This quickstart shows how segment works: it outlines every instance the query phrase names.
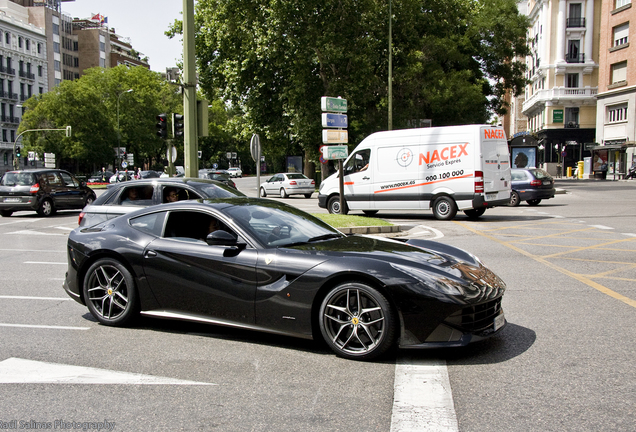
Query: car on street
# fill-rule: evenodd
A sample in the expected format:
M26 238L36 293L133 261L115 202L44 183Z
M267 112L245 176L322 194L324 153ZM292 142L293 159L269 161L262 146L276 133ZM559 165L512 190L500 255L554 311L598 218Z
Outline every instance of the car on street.
M90 175L88 179L88 183L108 183L110 179L114 174L113 172L109 171L96 171L96 172Z
M143 207L169 202L169 195L173 194L175 200L184 200L206 198L216 198L240 196L246 196L242 192L217 181L204 179L179 177L171 178L152 178L112 184L90 206L86 206L80 214L78 221L80 227L92 226L101 222L133 211ZM135 199L130 199L133 194Z
M526 201L529 206L537 206L542 200L547 199L554 198L556 191L553 177L543 169L535 168L515 168L511 170L511 185L512 191L509 205L514 207L519 205L521 201Z
M161 173L158 172L153 170L144 170L140 172L141 179L155 178L159 178L161 177Z
M201 169L198 174L199 174L199 178L204 178L219 181L228 185L234 188L237 188L236 183L232 180L229 172L225 170Z
M396 346L404 348L459 347L498 334L506 324L502 304L506 284L472 254L449 245L422 239L399 240L357 235L346 235L315 217L283 202L261 198L234 197L181 201L144 208L89 228L78 227L70 233L67 244L68 264L64 287L69 296L85 306L99 322L108 326L127 326L139 316L183 320L262 331L310 339L322 339L340 357L361 360L375 359Z
M315 181L306 177L303 173L279 173L274 175L260 185L260 196L265 197L272 194L279 195L283 198L286 198L291 195L301 194L310 199L315 190Z
M134 179L134 175L132 171L120 171L110 177L109 182L110 184L121 182L129 181L133 179Z
M242 178L242 171L240 168L236 167L229 167L227 171L229 172L231 177L237 177Z
M96 198L95 192L82 181L80 181L71 174L65 170L43 168L12 171L7 171L0 182L0 215L7 218L17 211L35 211L41 216L50 216L59 210L70 209L80 209L92 203Z

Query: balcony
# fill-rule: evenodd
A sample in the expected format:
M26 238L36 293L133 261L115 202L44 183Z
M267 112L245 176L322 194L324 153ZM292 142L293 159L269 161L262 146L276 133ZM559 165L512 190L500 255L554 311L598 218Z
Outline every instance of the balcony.
M36 79L35 78L35 75L32 73L25 71L19 71L19 76L25 78L32 80Z
M581 53L582 54L575 54L567 53L565 57L565 61L568 63L584 63L585 61L585 54Z
M585 103L594 101L598 92L598 87L581 87L577 88L555 87L554 88L538 90L537 92L523 102L522 112L526 115L531 111L541 106L545 106L546 102L551 102L555 104L558 104L564 101L567 102Z
M585 27L585 18L579 18L581 17L577 18L568 18L566 21L566 27L569 28L580 28Z

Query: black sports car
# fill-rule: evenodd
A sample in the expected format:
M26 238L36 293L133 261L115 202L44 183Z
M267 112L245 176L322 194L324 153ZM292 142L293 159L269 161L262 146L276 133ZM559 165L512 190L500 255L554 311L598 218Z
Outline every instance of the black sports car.
M436 242L421 240L401 241L354 235L347 236L313 216L281 202L255 198L236 197L185 201L148 207L101 223L90 228L79 227L70 233L68 243L68 268L64 288L71 297L88 307L97 320L106 325L126 325L140 313L145 316L196 321L258 330L307 338L322 337L338 356L363 360L377 357L396 345L405 348L462 346L498 333L506 323L501 305L506 284L472 255L459 249Z

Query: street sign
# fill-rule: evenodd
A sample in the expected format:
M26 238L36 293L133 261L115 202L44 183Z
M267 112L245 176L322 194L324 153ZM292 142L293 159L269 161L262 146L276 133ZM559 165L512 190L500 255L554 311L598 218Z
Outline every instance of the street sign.
M322 127L343 128L348 128L348 119L346 114L322 113Z
M322 134L322 142L326 144L337 143L348 143L348 130L331 130L323 129Z
M250 144L250 148L251 156L256 163L259 159L261 153L260 138L258 134L253 134Z
M134 154L130 153L127 153L127 161L129 165L134 165Z
M345 146L339 145L335 145L331 146L323 146L322 149L324 159L329 160L342 159L346 159L348 156L348 146L344 145Z
M44 154L45 158L45 168L55 168L55 154L53 153L46 153Z
M126 167L127 169L128 165L127 161L122 161L121 163L121 167L125 169Z
M347 101L346 99L330 97L323 96L321 99L321 107L322 111L337 112L347 112Z

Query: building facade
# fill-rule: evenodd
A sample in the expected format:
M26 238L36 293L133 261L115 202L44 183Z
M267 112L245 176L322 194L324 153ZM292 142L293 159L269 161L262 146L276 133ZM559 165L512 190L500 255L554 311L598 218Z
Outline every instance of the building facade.
M597 101L596 132L596 141L598 145L593 149L593 168L600 170L600 166L607 165L607 178L622 178L636 159L635 147L636 135L636 44L632 45L630 35L636 25L636 8L632 7L631 0L604 0L602 4L599 61L599 89Z
M578 161L589 155L595 140L596 116L596 98L598 91L601 0L530 0L526 6L531 25L527 34L532 54L527 59L527 78L531 81L526 90L521 113L528 118L528 131L536 136L541 150L539 158L553 175L564 173L567 167L576 167Z
M40 28L29 22L28 9L7 0L0 0L0 139L0 174L13 168L13 152L17 137L17 131L24 109L21 104L27 99L35 94L42 94L49 90L48 77L47 42L44 29ZM20 159L20 166L24 166L26 157L24 153Z

